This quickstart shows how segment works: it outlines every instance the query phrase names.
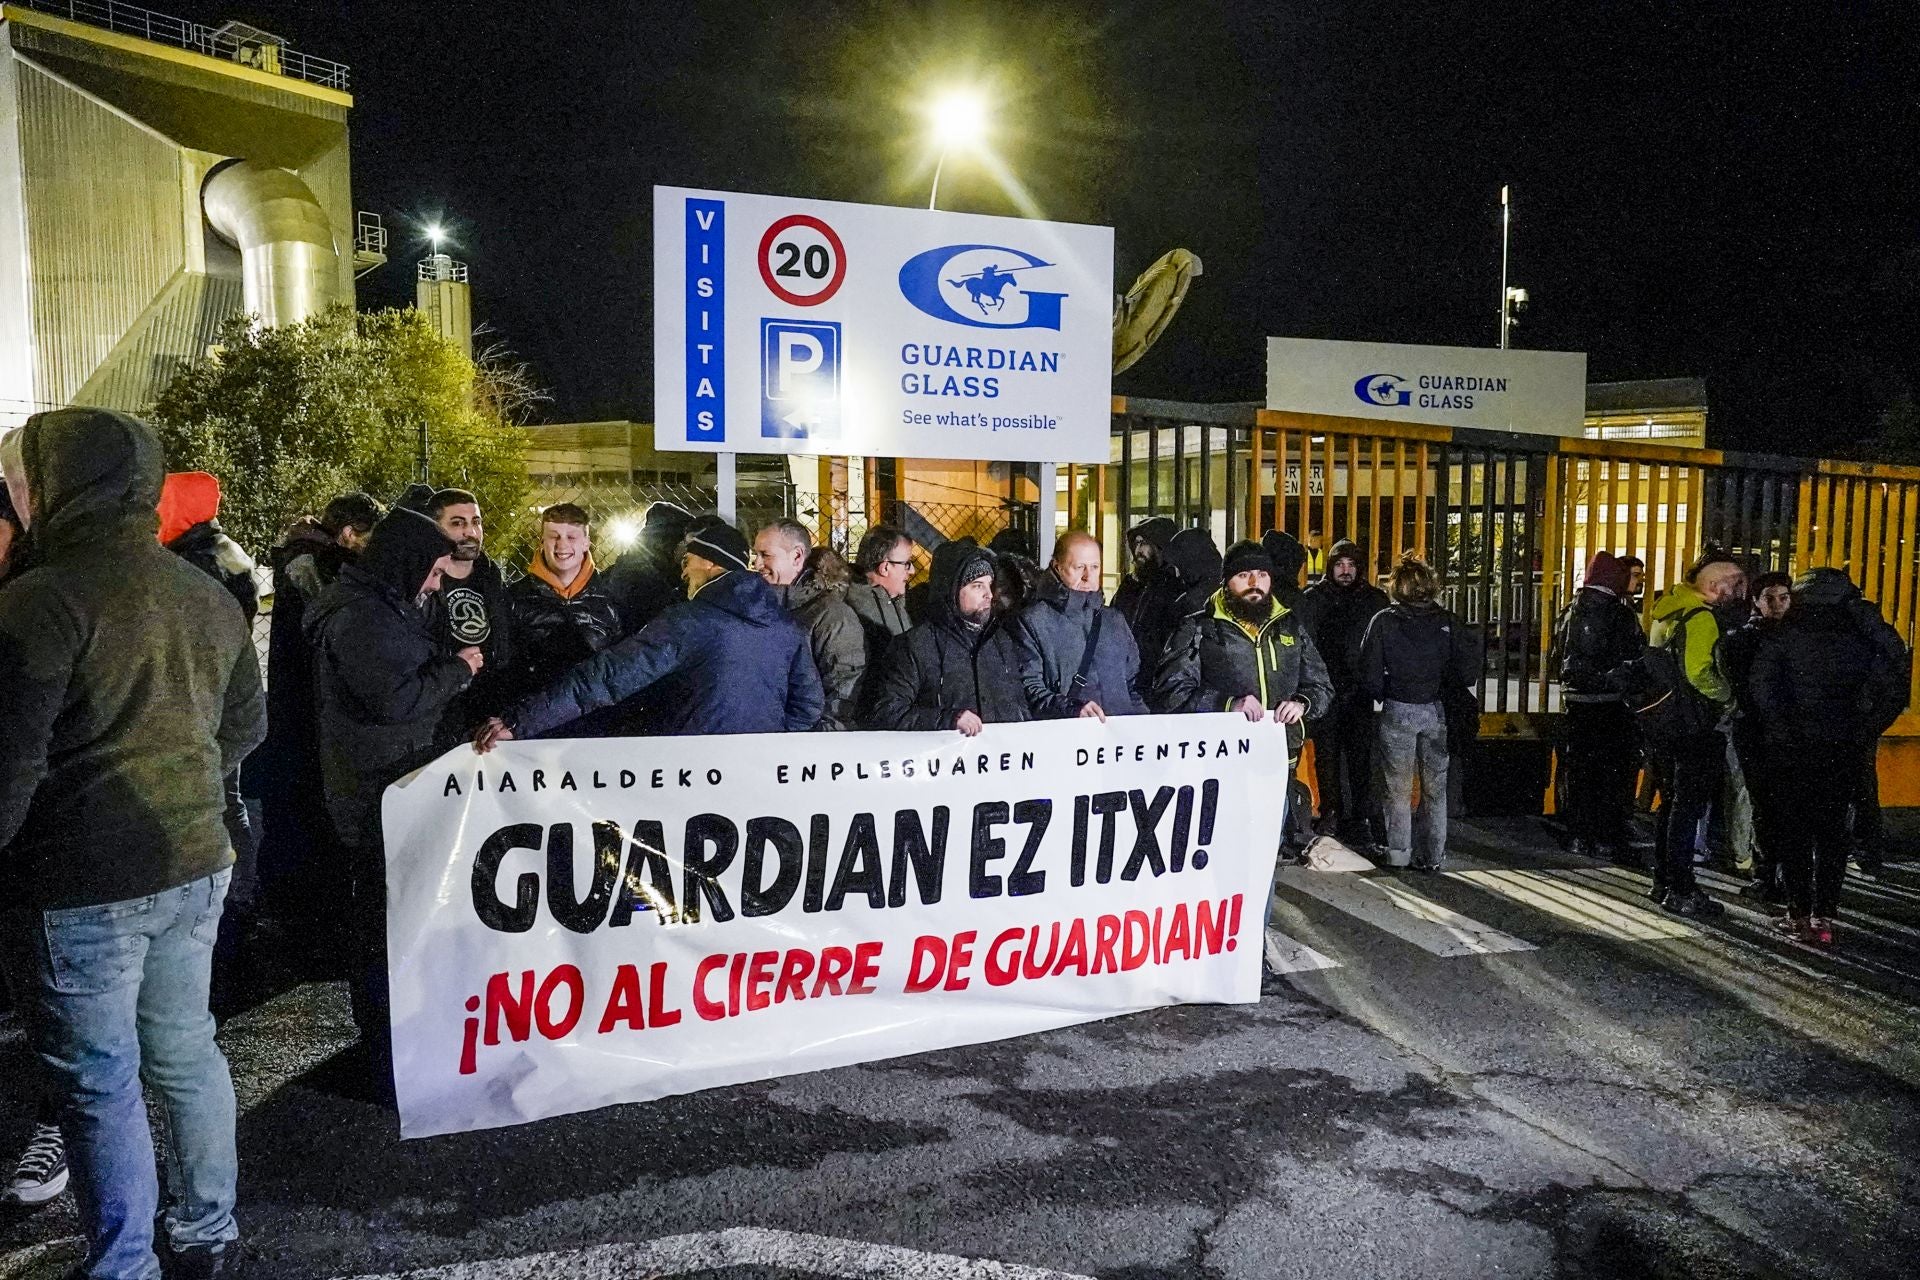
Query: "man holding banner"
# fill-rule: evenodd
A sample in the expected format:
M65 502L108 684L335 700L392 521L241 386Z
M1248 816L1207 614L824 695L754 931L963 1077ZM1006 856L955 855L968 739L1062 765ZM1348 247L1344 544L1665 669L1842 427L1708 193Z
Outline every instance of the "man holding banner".
M983 724L1033 719L1021 673L1021 646L1010 625L995 614L995 554L966 538L943 544L934 554L928 585L928 618L892 644L880 673L869 725L878 730L957 730L968 737L979 734Z
M813 728L822 714L823 693L806 637L788 615L773 587L751 570L746 539L716 515L696 519L683 543L681 559L689 596L642 630L574 668L548 688L521 701L503 717L490 718L475 735L475 746L484 753L500 740L549 732L595 711L645 694L650 729L668 735L795 732Z

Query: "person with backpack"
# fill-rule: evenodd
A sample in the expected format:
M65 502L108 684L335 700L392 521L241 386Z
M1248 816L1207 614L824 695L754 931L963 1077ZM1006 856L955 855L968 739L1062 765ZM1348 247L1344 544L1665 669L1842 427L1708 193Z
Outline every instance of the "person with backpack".
M1446 705L1448 694L1472 688L1480 672L1480 647L1472 631L1436 602L1439 587L1433 569L1423 561L1410 555L1396 567L1390 581L1392 605L1371 619L1361 643L1357 671L1364 696L1380 708L1375 717L1375 747L1384 785L1385 854L1388 865L1436 873L1444 863L1447 834L1449 739ZM1420 782L1419 839L1416 846L1412 794L1416 772Z
M1619 693L1606 679L1614 669L1639 657L1647 645L1636 616L1625 603L1629 580L1627 565L1604 549L1591 557L1580 590L1556 623L1553 650L1557 656L1566 715L1566 739L1556 779L1556 796L1575 854L1619 859L1627 845L1627 820L1631 808L1635 750L1632 720Z
M1786 915L1776 922L1777 929L1803 943L1828 947L1834 940L1835 918L1849 854L1848 807L1863 788L1859 777L1872 747L1905 700L1886 691L1906 663L1904 646L1871 606L1861 611L1862 595L1841 569L1816 567L1794 582L1792 608L1759 648L1752 665L1751 697L1759 718L1776 787L1790 790L1795 803L1782 806L1781 858L1788 900Z
M1711 917L1725 909L1699 889L1693 863L1700 828L1720 790L1725 770L1726 742L1722 724L1733 703L1733 692L1719 661L1720 626L1713 611L1744 593L1745 571L1724 549L1708 550L1654 606L1648 652L1633 664L1641 671L1633 706L1652 758L1662 798L1657 823L1651 896L1665 910L1682 916Z

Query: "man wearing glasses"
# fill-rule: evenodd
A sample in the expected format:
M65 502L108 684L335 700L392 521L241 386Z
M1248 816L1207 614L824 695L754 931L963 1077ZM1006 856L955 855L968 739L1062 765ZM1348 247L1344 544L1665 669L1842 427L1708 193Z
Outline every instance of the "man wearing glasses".
M900 528L881 524L870 529L857 547L854 566L857 581L848 587L844 599L861 622L866 648L866 671L877 671L888 646L911 626L904 597L913 572L912 541ZM864 723L871 708L872 692L879 682L870 680L864 682L855 714L855 723Z

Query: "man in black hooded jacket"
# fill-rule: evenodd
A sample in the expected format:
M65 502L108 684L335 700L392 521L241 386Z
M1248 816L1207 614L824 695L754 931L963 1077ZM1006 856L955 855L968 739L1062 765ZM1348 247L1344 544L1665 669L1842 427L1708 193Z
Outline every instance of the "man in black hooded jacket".
M1285 530L1273 529L1262 535L1261 544L1274 565L1273 596L1287 609L1297 609L1304 592L1300 579L1308 560L1308 552L1298 539Z
M1374 714L1358 671L1359 650L1369 622L1391 604L1385 592L1367 580L1365 556L1356 543L1343 539L1332 545L1324 578L1303 592L1298 606L1301 617L1324 663L1335 693L1333 709L1311 725L1320 809L1319 829L1353 845L1378 844L1385 838L1379 807L1372 794Z
M894 641L883 662L870 722L872 728L895 730L956 730L968 736L978 734L984 723L1028 721L1032 716L1020 669L1022 651L1011 627L994 613L994 555L968 537L943 544L933 555L927 599L928 618Z
M1132 560L1131 570L1115 591L1109 606L1118 612L1138 642L1140 626L1145 610L1156 604L1164 605L1165 595L1153 590L1154 581L1163 569L1161 558L1167 544L1179 530L1177 524L1168 517L1153 517L1137 524L1127 531L1127 544Z
M439 754L438 725L484 664L480 648L470 644L448 654L433 620L422 606L438 588L455 546L430 518L398 506L376 525L359 560L342 568L338 580L307 608L306 632L314 654L314 682L321 765L327 808L348 872L353 909L354 959L351 975L352 1012L371 1051L376 1078L389 1064L385 958L385 858L381 840L380 803L384 787Z
M643 518L643 526L633 546L621 554L607 571L607 586L619 607L626 635L634 634L670 607L688 599L679 566L679 546L695 518L692 513L672 501L662 499L651 502Z
M32 1020L34 1047L59 1085L62 1129L71 1150L91 1275L154 1274L154 1221L161 1207L141 1078L173 1121L166 1249L186 1266L210 1267L235 1238L234 1095L208 1006L213 939L223 906L233 856L222 820L224 780L265 735L258 662L240 606L222 587L157 542L162 447L146 423L97 408L36 413L3 450L6 482L34 540L35 561L0 593L0 707L7 718L0 753L0 900L33 915L38 979Z

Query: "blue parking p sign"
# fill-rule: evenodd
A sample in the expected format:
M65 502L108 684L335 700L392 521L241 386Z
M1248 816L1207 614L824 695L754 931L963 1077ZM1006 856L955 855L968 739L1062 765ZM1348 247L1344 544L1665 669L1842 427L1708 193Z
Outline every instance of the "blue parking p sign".
M840 425L841 395L841 325L836 322L761 319L762 437L802 439L838 436Z

